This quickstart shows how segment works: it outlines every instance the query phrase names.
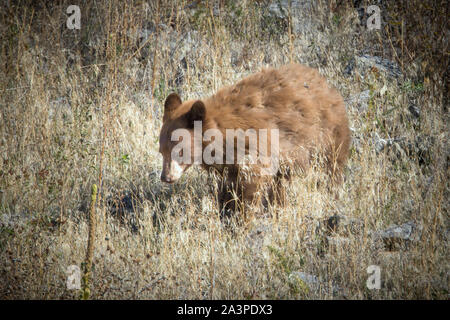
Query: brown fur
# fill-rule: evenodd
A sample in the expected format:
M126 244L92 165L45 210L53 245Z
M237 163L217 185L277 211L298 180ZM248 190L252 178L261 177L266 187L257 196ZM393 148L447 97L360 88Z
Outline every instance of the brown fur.
M209 98L200 101L193 100L182 103L178 96L172 93L166 101L163 123L160 138L160 150L165 160L169 158L173 143L169 141L171 132L178 128L190 128L192 119L203 120L203 131L212 128L216 128L222 131L225 138L225 129L279 129L279 142L280 158L282 162L290 161L287 168L308 168L312 157L319 152L325 156L329 172L335 181L339 182L349 152L350 135L344 102L338 91L328 86L325 79L319 75L318 71L298 64L290 64L277 69L265 69L244 79L232 86L225 87ZM278 189L281 179L289 177L289 172L281 171L274 177L252 175L242 178L242 167L238 165L213 165L223 178L218 198L222 209L238 209L233 193L245 203L251 203L261 199L261 191L265 190L269 192L268 202L276 198L271 188L264 189L271 181L275 181ZM166 178L168 168L163 168L162 181ZM258 173L257 164L250 171ZM212 166L203 165L206 170Z

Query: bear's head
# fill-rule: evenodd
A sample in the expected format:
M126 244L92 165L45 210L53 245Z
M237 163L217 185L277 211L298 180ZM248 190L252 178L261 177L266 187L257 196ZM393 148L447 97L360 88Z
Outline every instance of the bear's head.
M196 155L201 154L202 142L194 143L194 126L194 121L200 121L204 123L206 112L205 104L200 100L191 100L183 103L180 98L176 93L172 93L166 99L164 107L163 123L159 139L159 151L163 157L163 165L161 177L161 181L168 183L172 183L178 180L182 175L194 162Z

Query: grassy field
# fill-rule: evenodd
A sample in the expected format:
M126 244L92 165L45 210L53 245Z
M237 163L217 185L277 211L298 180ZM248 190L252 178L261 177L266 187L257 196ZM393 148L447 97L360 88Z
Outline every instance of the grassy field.
M365 9L370 1L106 1L7 1L2 3L0 25L0 291L1 299L79 299L80 291L67 289L68 266L85 266L89 227L89 212L92 184L98 184L99 192L94 209L97 218L90 285L91 299L449 299L449 209L448 29L446 1L391 1L381 6L381 30L367 30ZM352 134L351 154L337 200L320 183L325 173L314 169L296 178L288 188L288 205L284 208L272 207L245 226L225 227L220 218L210 176L199 169L191 169L176 185L164 185L160 181L162 158L158 152L158 139L165 96L176 90L184 99L201 98L266 66L278 67L293 60L318 69L345 97ZM81 17L80 29L68 29L66 8L79 2ZM368 289L368 266L380 267L381 289ZM383 230L409 223L412 235L379 237Z

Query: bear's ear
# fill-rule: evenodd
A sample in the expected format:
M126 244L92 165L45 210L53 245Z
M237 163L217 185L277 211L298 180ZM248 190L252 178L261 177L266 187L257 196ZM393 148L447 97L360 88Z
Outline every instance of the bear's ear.
M167 120L170 116L171 113L182 104L181 98L176 93L172 93L166 98L164 106L164 112L163 121Z
M204 104L201 100L197 100L192 106L190 110L186 113L186 117L187 123L188 128L193 128L194 126L194 121L204 121L206 113L206 108Z

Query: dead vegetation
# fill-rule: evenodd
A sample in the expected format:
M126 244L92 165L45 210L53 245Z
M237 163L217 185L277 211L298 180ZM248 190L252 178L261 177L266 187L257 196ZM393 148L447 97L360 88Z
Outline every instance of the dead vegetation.
M8 1L2 4L0 24L0 298L5 299L78 299L80 292L66 289L67 269L70 265L82 266L87 243L90 190L94 183L100 187L97 205L97 236L94 250L90 297L94 299L337 299L448 299L449 276L448 235L449 162L448 127L448 23L445 1L397 1L395 6L381 4L382 30L367 31L364 10L371 3L364 1L109 1L86 1L81 4L81 30L69 30L66 25L68 1ZM254 219L251 225L230 232L219 219L217 203L209 189L211 178L199 170L192 170L178 183L169 187L160 183L161 161L157 147L164 97L176 90L186 99L205 96L267 65L278 67L292 60L317 68L345 97L353 135L352 151L338 201L331 197L322 183L324 172L313 170L295 180L289 188L289 202L286 209L270 208L267 216ZM381 289L368 290L366 283L370 264L381 268Z

